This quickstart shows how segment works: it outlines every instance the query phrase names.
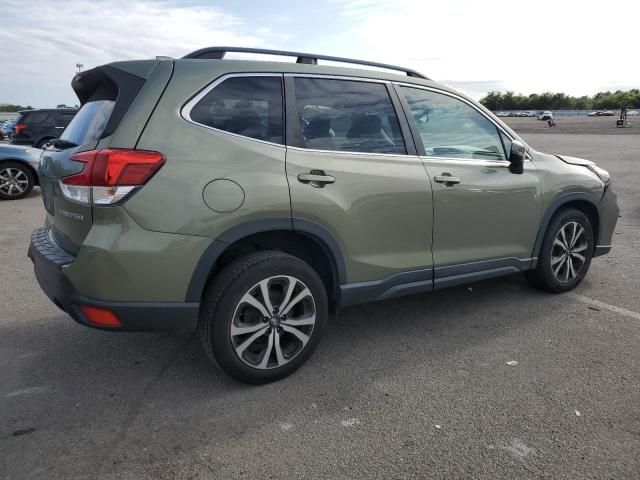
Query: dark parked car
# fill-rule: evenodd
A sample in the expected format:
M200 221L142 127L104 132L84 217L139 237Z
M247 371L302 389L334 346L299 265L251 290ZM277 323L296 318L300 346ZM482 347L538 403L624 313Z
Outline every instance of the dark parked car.
M37 148L41 148L48 142L59 137L77 113L77 109L40 109L34 110L21 111L13 127L11 143L19 145L29 145Z

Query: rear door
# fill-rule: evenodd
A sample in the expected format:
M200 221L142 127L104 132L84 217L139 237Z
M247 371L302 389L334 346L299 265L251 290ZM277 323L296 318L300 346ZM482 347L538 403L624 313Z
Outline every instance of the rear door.
M450 277L448 282L464 281L477 273L493 270L497 274L528 267L541 218L541 190L536 169L531 161L525 160L523 174L510 173L507 153L510 149L510 138L481 112L460 98L441 91L404 86L399 89L406 102L417 138L423 144L417 147L424 152L423 161L433 185L434 211L433 252L436 284L446 284L445 277Z
M294 224L299 219L315 223L327 231L338 243L345 259L348 283L382 280L398 273L417 270L424 271L430 285L432 264L431 245L432 223L432 201L430 184L424 168L415 151L408 129L398 116L400 107L388 82L313 76L287 76L285 82L287 106L287 175L290 188Z
M64 130L71 122L75 116L76 112L69 112L63 111L58 113L55 117L54 127L53 125L54 132L52 132L55 137L60 137Z

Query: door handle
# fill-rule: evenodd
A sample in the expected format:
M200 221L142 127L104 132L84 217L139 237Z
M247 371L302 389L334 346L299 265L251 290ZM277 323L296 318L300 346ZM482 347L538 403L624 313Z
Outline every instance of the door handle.
M446 172L441 175L434 176L434 181L440 183L444 183L446 187L450 187L456 184L461 183L461 179L453 176L449 173L446 173Z
M330 184L335 182L335 178L331 175L327 175L324 171L320 170L312 170L308 173L303 173L298 175L298 180L302 183L309 184L313 187L318 188L323 188L325 184Z

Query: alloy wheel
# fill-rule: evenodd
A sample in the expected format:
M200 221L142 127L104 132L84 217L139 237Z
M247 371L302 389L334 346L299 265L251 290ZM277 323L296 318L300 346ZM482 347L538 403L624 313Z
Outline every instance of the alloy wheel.
M573 221L567 223L561 227L553 243L551 255L551 266L554 277L560 282L567 283L572 281L579 276L585 265L586 261L586 251L588 247L588 239L586 230L580 223Z
M244 294L235 309L229 332L232 344L237 356L246 364L256 369L268 369L280 367L290 362L302 352L310 339L316 320L316 308L314 299L308 287L296 277L282 275L269 277L257 283Z
M8 196L16 196L25 192L28 187L29 181L25 172L18 168L9 167L0 170L0 192Z

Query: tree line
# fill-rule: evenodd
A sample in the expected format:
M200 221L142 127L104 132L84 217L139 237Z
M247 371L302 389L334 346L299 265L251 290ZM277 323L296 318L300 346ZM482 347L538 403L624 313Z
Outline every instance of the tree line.
M493 111L506 110L560 110L564 109L573 110L596 110L629 108L640 108L640 89L632 89L627 91L600 92L592 96L575 97L560 93L546 92L539 94L522 95L509 91L503 92L491 91L484 97L480 101L484 106Z
M0 111L5 112L18 112L24 110L33 110L33 106L26 106L6 104L0 104Z

